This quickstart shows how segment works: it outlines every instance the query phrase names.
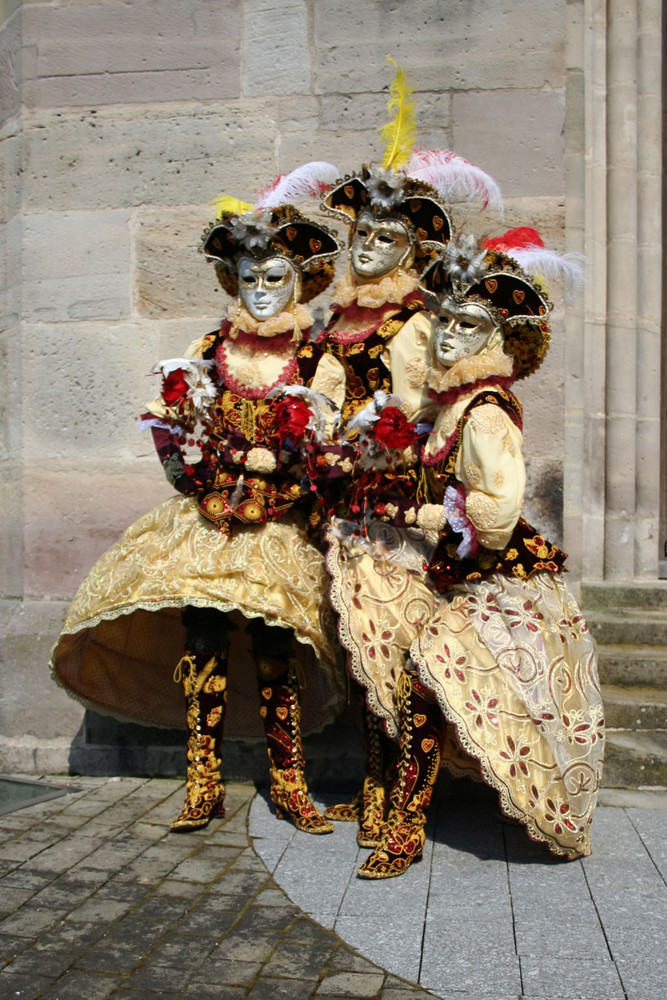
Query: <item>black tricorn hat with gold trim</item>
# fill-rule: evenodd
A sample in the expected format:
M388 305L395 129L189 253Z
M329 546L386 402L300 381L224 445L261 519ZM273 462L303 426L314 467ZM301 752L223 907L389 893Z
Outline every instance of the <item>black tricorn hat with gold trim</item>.
M308 301L328 286L334 275L333 259L340 251L341 245L329 229L303 216L293 205L283 205L278 208L225 213L204 235L202 249L207 257L215 261L217 274L221 284L230 295L239 293L236 272L241 257L264 259L275 255L287 257L302 274L302 301Z
M359 173L338 180L322 199L322 207L335 217L354 223L364 211L379 219L397 219L407 224L418 243L426 248L439 249L450 239L452 228L448 213L440 203L436 190L426 183L410 178L402 171L364 165Z
M450 244L445 253L426 269L420 280L424 289L441 299L448 295L460 304L471 302L481 304L489 310L503 330L505 352L513 356L515 376L522 379L537 370L547 353L550 343L550 328L548 317L552 307L545 292L532 281L512 258L495 250L481 250L464 264L455 244Z

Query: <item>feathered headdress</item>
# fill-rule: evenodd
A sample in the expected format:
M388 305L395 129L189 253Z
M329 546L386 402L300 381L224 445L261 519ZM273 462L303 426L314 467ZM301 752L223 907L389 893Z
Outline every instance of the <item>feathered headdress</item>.
M215 261L218 278L225 291L234 296L238 293L236 270L240 257L248 256L260 259L275 255L287 256L302 273L302 301L307 301L326 288L332 279L334 271L332 261L341 249L340 243L328 228L302 215L290 202L318 198L338 172L336 167L322 160L305 164L286 175L277 178L261 192L253 205L226 194L214 200L218 219L204 233L202 248L207 257Z
M397 71L391 86L388 106L389 122L378 130L385 144L381 165L363 166L359 172L336 182L323 199L323 207L338 218L356 221L361 211L369 211L377 217L394 217L410 223L418 243L437 246L445 244L452 234L447 212L441 203L465 200L481 200L483 208L490 206L502 213L502 200L498 186L489 175L453 152L433 150L415 151L416 126L415 105L404 71L390 58Z
M550 328L548 319L552 306L544 290L519 264L516 258L496 247L487 246L493 241L484 240L479 242L472 236L462 236L446 246L441 255L423 274L420 282L425 290L435 295L441 300L448 296L461 305L472 302L483 305L493 316L503 331L505 353L512 356L515 378L524 377L537 370L546 355L550 342ZM540 238L535 230L529 230L535 237Z
M486 249L499 251L516 260L523 270L537 277L542 277L547 281L563 281L566 301L572 301L581 293L585 279L586 258L580 254L572 252L561 254L547 248L536 229L529 227L519 227L508 231L501 236L484 240L483 245Z

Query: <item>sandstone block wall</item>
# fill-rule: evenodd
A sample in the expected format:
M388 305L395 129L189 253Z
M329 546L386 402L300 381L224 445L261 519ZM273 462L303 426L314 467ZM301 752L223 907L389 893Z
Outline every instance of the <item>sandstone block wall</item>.
M40 739L67 739L77 728L81 711L45 680L45 652L68 600L97 556L143 511L171 494L148 440L137 433L134 421L156 388L147 374L159 357L180 352L191 339L216 326L226 300L198 249L201 232L212 217L211 200L223 191L251 201L254 189L308 159L329 159L345 172L382 155L376 127L384 123L392 69L387 54L403 65L416 91L421 145L452 148L495 176L506 198L506 225L535 224L551 246L564 250L566 27L568 3L549 0L515 0L502 4L432 0L189 0L104 0L2 0L0 7L0 235L2 300L0 359L5 375L0 401L0 584L6 623L23 614L3 648L0 672L24 671L25 687L0 685L0 771L3 743L32 769ZM554 347L540 372L519 389L526 408L526 451L529 457L528 514L559 540L562 520L564 327L561 309L554 316ZM44 735L25 702L35 697L56 705L60 720ZM456 224L502 231L498 218L481 219L461 205L453 211ZM41 620L45 640L33 641Z

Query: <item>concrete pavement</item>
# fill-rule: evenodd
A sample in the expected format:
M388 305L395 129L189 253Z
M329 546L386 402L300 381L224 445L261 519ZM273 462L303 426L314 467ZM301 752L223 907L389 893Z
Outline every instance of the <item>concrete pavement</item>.
M335 835L313 838L274 818L265 793L237 783L228 787L228 816L200 832L176 836L166 830L180 806L183 785L170 779L72 779L83 790L0 817L0 1000L103 1000L108 997L207 1000L331 997L407 1000L436 996L449 1000L662 1000L667 993L667 970L664 962L666 918L667 809L639 807L621 794L618 806L601 805L595 819L594 856L582 862L561 863L527 840L522 830L500 824L492 796L455 785L432 809L426 858L400 878L379 883L355 879L356 866L366 852L357 850L353 824L337 824Z

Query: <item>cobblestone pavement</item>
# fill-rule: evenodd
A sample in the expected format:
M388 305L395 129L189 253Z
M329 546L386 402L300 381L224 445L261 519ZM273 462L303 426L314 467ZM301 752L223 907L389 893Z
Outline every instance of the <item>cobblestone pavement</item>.
M195 834L168 834L167 826L181 808L182 784L167 779L79 779L72 780L81 791L0 816L0 1000L103 1000L109 996L129 1000L158 997L174 1000L274 1000L278 998L340 997L391 1000L419 1000L433 995L382 970L301 912L279 888L251 846L247 832L247 816L255 791L251 785L228 785L227 816ZM330 841L336 838L302 836L306 840Z
M241 783L228 786L227 817L194 834L170 835L166 828L181 806L182 784L169 779L79 779L74 782L80 791L0 817L0 1000L103 1000L108 997L219 1000L330 997L407 1000L436 996L448 1000L659 1000L667 997L665 879L667 860L667 812L664 794L651 800L664 808L637 808L632 795L616 795L615 806L601 805L595 817L594 856L581 862L559 863L518 829L500 824L493 798L484 792L441 799L432 810L425 859L397 880L367 882L354 878L360 858L353 824L339 824L333 836L311 837L274 818L266 794Z

